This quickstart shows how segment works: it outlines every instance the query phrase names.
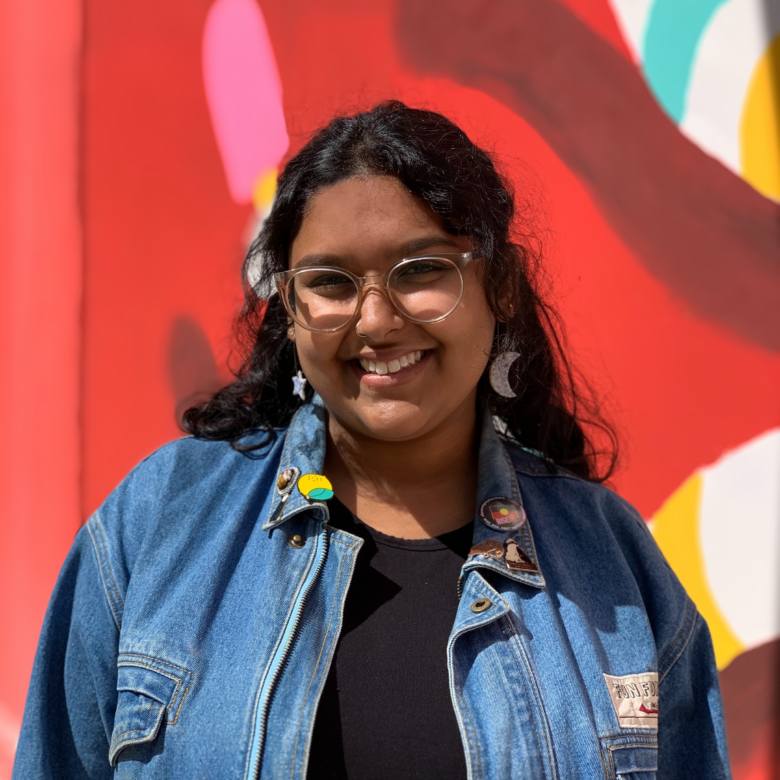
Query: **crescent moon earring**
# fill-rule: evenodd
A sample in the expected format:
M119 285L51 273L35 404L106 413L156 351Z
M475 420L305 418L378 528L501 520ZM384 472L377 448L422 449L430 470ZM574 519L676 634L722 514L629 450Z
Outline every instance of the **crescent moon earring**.
M513 363L521 354L517 352L507 351L498 354L491 364L489 371L489 378L490 384L494 391L503 397L508 398L513 398L517 396L512 389L509 382L509 372Z

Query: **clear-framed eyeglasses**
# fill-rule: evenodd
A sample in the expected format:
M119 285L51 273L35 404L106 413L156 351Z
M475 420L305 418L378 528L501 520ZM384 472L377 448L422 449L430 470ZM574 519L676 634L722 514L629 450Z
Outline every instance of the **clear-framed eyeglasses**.
M441 321L454 311L462 299L464 290L464 272L467 265L483 255L477 250L461 253L448 253L423 255L406 258L395 264L383 275L360 277L345 269L331 266L303 267L274 274L274 281L287 311L295 323L310 331L322 333L335 332L349 325L359 313L367 286L378 285L385 288L388 298L397 311L405 318L416 323L432 323Z

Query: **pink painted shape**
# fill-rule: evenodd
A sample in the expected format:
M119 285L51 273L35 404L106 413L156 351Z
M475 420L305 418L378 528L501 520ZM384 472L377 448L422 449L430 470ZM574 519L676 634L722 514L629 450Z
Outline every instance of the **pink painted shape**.
M269 35L260 9L255 0L217 0L210 9L205 22L202 53L205 90L213 127L225 170L230 194L237 203L251 202L255 183L263 173L278 166L289 145L282 104L282 88Z

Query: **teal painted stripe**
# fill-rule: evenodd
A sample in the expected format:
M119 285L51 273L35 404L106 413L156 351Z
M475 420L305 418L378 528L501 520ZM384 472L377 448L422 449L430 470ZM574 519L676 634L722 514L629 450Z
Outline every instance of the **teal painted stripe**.
M644 34L642 50L643 68L651 88L664 109L678 124L684 116L691 73L699 42L707 26L717 9L729 0L656 0L650 11Z

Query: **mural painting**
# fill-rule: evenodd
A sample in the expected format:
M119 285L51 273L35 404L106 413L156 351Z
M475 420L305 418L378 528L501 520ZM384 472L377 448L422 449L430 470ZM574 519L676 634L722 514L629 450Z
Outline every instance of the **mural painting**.
M230 326L241 296L238 273L245 249L272 203L277 171L313 130L337 112L360 109L389 96L448 114L494 154L522 203L520 229L540 234L548 258L547 286L566 323L570 348L582 372L595 385L624 442L623 462L612 487L636 505L711 628L721 675L734 777L747 780L780 777L780 455L780 17L760 0L446 0L296 0L170 0L119 6L86 1L83 56L83 149L84 293L82 395L82 516L87 517L135 462L180 432L175 422L188 403L228 381L231 357Z

